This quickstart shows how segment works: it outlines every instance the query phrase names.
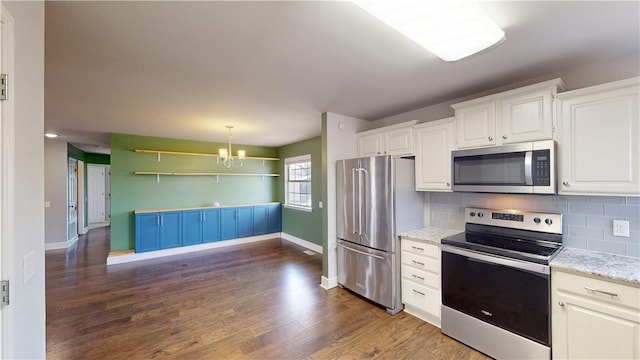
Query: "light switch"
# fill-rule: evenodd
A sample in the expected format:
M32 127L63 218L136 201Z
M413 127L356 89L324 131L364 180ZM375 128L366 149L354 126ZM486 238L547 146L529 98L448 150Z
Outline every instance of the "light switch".
M318 207L321 208L323 208L323 202L321 201L318 202Z
M49 208L51 207L51 203L49 201L45 201L44 206L46 207L44 208Z

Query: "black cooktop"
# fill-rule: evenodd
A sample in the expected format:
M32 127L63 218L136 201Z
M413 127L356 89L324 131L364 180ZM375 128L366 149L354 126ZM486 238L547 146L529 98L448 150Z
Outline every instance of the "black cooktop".
M466 224L466 232L447 237L442 239L442 244L468 249L500 256L528 261L547 265L562 247L562 236L558 234L550 234L524 230L507 229L491 226L472 224Z

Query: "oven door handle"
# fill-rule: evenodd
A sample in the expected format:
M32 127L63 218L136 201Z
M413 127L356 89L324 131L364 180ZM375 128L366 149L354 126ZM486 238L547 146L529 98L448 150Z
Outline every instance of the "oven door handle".
M454 254L489 263L493 265L501 265L540 274L549 275L550 273L550 269L548 265L526 262L514 259L511 259L493 255L489 255L473 250L460 248L444 244L442 244L441 247L442 251Z

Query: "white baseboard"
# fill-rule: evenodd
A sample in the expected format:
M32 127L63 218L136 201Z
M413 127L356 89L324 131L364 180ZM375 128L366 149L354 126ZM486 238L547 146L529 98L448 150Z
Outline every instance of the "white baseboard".
M68 249L68 243L65 241L66 242L47 243L45 243L45 251L50 250Z
M315 252L321 254L323 253L323 249L322 246L316 244L300 238L294 236L286 233L281 233L281 235L282 239L286 240L306 248Z
M90 223L88 226L88 230L90 230L98 228L110 226L110 222L103 222L99 223Z
M78 236L75 237L65 242L47 243L45 243L45 251L49 250L53 250L66 249L71 247L76 244L78 240Z
M112 265L163 257L194 252L211 249L224 247L272 239L280 237L280 233L271 233L273 234L268 234L215 242L174 248L140 253L136 253L116 254L110 253L107 259L107 265Z
M328 290L334 288L338 286L337 277L329 278L322 276L321 279L321 285L320 285L323 289Z

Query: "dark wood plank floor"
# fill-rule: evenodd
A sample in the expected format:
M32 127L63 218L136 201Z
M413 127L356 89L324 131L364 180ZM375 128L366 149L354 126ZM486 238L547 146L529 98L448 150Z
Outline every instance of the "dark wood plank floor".
M483 355L441 334L438 329L405 313L391 316L383 309L343 289L323 290L319 285L322 267L321 255L306 255L300 246L277 239L172 257L106 267L106 257L109 250L109 232L106 228L93 230L81 238L73 250L47 251L46 258L47 333L47 358L52 359L136 359L161 358L194 359L487 359Z

